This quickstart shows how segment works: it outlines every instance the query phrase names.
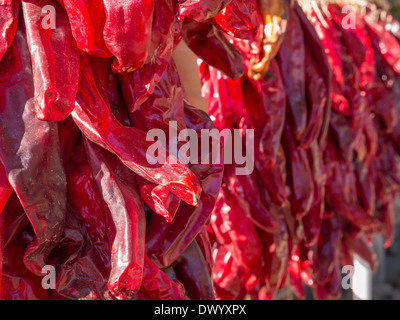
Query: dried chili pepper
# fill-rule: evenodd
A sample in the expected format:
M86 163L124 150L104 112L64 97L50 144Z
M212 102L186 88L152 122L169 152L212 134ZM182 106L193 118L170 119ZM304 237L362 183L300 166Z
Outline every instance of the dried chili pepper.
M306 127L307 115L306 111L307 109L305 90L306 83L305 78L305 45L303 32L298 17L290 6L288 12L289 16L286 33L277 55L277 59L281 72L283 81L287 95L287 116L290 123L291 129L294 135L295 139L299 139L304 133Z
M104 40L107 47L116 58L113 64L113 70L116 72L131 72L137 69L143 65L148 57L151 40L152 22L153 24L154 1L147 1L137 0L127 3L123 1L115 1L103 0L104 7L106 18L104 25L103 34ZM125 40L130 38L130 42Z
M57 121L64 119L73 111L79 76L79 54L75 46L67 14L57 2L53 0L39 0L35 1L22 1L22 6L27 33L27 40L31 55L33 73L35 97L35 105L37 116L40 120ZM46 20L42 16L42 9L46 6L52 6L55 10L54 14L51 10ZM56 26L52 24L56 22Z
M224 9L210 20L211 23L231 36L246 39L252 39L257 33L262 22L257 10L258 6L257 0L244 1L240 0L232 0Z
M103 36L103 32L106 20L106 15L103 1L101 0L90 1L84 0L59 0L60 3L66 10L71 27L72 33L78 48L84 52L98 57L109 58L113 55L107 47Z
M0 40L0 61L11 44L14 39L15 33L17 29L19 16L19 1L15 0L5 0L0 3L0 35L1 33Z
M103 150L90 142L86 142L85 144L92 170L112 217L115 227L115 238L113 239L111 253L111 269L110 278L108 284L109 289L113 295L120 299L130 299L134 293L140 288L143 277L145 246L144 240L145 236L145 219L144 206L138 192L135 174L125 166L113 155Z
M211 159L212 149L210 149L208 165L194 164L190 165L190 170L197 176L201 184L203 190L200 198L198 207L190 207L186 204L182 203L172 222L168 223L159 216L153 216L147 226L146 237L146 251L150 258L160 267L167 267L172 264L194 239L210 216L219 192L222 180L223 170L223 159L218 163L213 164ZM211 129L215 128L207 114L200 110L185 104L185 109L184 120L187 127L196 131L200 140L201 129ZM222 148L221 144L217 144L214 148ZM201 159L201 153L197 156ZM209 143L211 148L213 143Z
M184 40L192 51L207 64L219 70L232 79L235 80L241 77L244 72L243 58L241 54L235 46L231 44L225 36L223 31L218 29L206 21L201 23L194 21L184 21L182 29L182 34Z
M166 152L164 157L160 154L161 159L160 164L150 165L147 159L148 151L154 142L148 141L146 133L139 129L132 127L126 127L119 123L112 113L108 103L106 93L93 72L92 65L93 62L86 58L81 61L81 82L77 97L77 103L72 115L78 126L86 136L101 146L117 154L122 161L131 169L148 180L166 187L180 198L192 205L197 205L199 195L201 190L196 178L191 171L176 160L171 160L171 156ZM131 145L131 136L135 136L140 144Z
M202 21L207 20L211 18L217 14L233 0L219 0L215 1L209 0L203 1L205 0L179 0L179 17L181 20L188 19L198 21Z
M192 300L213 300L215 299L212 281L208 271L207 265L201 250L196 240L195 239L179 257L174 264L173 268L177 278L181 280L182 283L185 283L185 288L186 288L188 297Z
M29 52L24 34L24 26L21 22L17 31L14 42L1 61L0 83L1 97L2 112L0 118L1 124L1 140L0 157L5 169L9 181L21 202L35 230L35 239L30 243L24 256L24 263L34 274L41 275L41 271L50 252L57 244L62 234L65 220L66 200L66 180L58 140L57 123L38 120L33 101L33 83Z

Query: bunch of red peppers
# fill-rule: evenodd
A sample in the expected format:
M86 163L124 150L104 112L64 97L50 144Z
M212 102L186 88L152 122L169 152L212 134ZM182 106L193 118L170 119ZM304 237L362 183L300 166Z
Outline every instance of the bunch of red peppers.
M352 266L356 254L365 260L374 272L379 263L371 245L374 234L383 234L386 239L385 246L389 248L394 238L395 201L400 185L400 175L398 163L399 148L400 74L400 39L389 27L396 22L393 18L390 25L377 19L373 9L365 8L363 13L355 7L350 12L346 3L305 1L299 2L282 2L281 24L275 18L275 29L283 30L283 36L271 37L271 29L259 2L259 29L255 21L250 29L248 23L234 26L226 35L244 60L244 75L228 73L225 64L212 63L207 52L200 52L203 95L208 99L209 112L217 128L241 129L244 141L247 129L254 129L255 169L250 175L237 176L232 165L225 165L223 184L207 230L212 238L215 259L214 278L216 296L220 299L273 299L281 289L289 288L299 300L307 297L306 286L310 286L314 299L340 299L342 291L342 266ZM234 33L238 29L256 32L242 34ZM280 47L271 55L274 45Z
M181 40L184 17L211 17L226 5L225 1L178 1L38 0L0 0L0 158L1 162L0 269L0 299L214 299L211 277L211 245L205 226L215 204L221 184L223 172L223 164L183 164L176 157L169 142L164 147L164 162L153 162L148 160L148 151L154 142L146 139L150 129L161 129L168 136L172 125L177 133L187 128L193 130L201 140L201 130L215 128L209 116L187 102L177 69L172 58L172 53ZM54 270L55 280L54 288L42 284L48 270Z
M273 299L279 290L289 285L298 298L306 298L304 283L311 287L316 299L336 299L340 297L340 266L352 264L355 253L376 269L377 259L369 243L375 234L383 233L389 247L394 235L394 202L400 186L397 157L400 153L400 39L384 22L375 20L372 10L355 14L355 28L343 28L342 4L307 6L279 0L0 0L0 299L151 299ZM179 133L191 128L201 142L203 129L239 130L242 139L254 147L254 170L243 175L237 175L238 163L183 163L179 161L171 132ZM208 100L208 115L188 102L172 54L182 40L199 58L203 94ZM147 133L154 128L166 134L162 163L149 162L148 153L154 142L148 140ZM55 270L55 288L43 287L43 278L49 265Z

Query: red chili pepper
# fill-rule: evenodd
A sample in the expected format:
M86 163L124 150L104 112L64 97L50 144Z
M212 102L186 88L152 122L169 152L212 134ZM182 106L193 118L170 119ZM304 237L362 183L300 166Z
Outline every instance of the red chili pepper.
M0 70L1 83L8 85L0 86L2 111L0 118L1 126L0 143L0 157L5 169L9 181L25 210L35 231L35 240L31 242L24 256L24 262L28 269L37 275L41 275L41 270L51 250L55 247L61 236L65 220L66 200L66 182L58 140L57 123L38 120L34 107L32 74L29 53L26 43L23 24L20 24L13 43L1 61Z
M296 148L296 143L291 134L289 126L286 123L283 133L282 145L284 146L288 167L288 180L291 191L290 199L291 207L291 211L294 217L298 219L305 216L312 206L314 190L313 178L306 152L307 151Z
M200 198L198 207L192 207L182 203L173 221L169 224L159 216L153 216L147 225L146 236L146 251L149 256L159 267L167 267L172 264L195 238L209 218L216 201L222 180L224 166L222 158L220 163L212 164L211 158L209 158L209 164L192 164L189 169L197 176L202 188L202 193ZM187 127L196 131L200 140L201 129L211 129L215 128L211 120L207 114L200 110L185 104L184 120ZM222 154L222 145L215 146L220 149L220 154ZM197 157L201 158L201 152ZM212 152L210 148L210 156ZM212 142L209 146L212 147Z
M310 21L314 28L324 48L332 74L331 78L332 82L331 86L332 90L331 94L332 104L332 109L337 112L345 115L349 113L349 108L348 103L344 96L344 79L342 57L342 48L337 33L333 26L333 22L328 19L326 19L323 24L319 19L314 11L310 11Z
M49 294L47 290L44 290L41 284L41 279L28 270L22 261L29 242L34 235L28 218L15 193L13 193L0 216L1 222L1 228L0 232L2 236L1 259L2 265L0 297L3 300L49 300Z
M112 54L106 45L103 36L103 32L106 21L106 15L103 1L99 0L58 0L60 4L64 7L68 15L68 18L70 23L73 36L76 42L77 47L84 52L97 57L110 58Z
M297 298L302 300L306 299L306 296L305 287L301 277L302 268L299 253L299 247L297 247L294 253L291 257L289 263L288 269L289 277L289 281L290 287L293 292Z
M311 148L307 152L313 176L313 182L314 186L313 191L313 202L307 214L302 219L304 234L303 245L307 247L314 245L318 240L321 229L321 225L325 207L325 188L327 181L327 175L325 170L325 166L323 162L323 155L320 147L315 140Z
M214 262L212 254L212 244L211 237L208 231L210 227L209 222L207 222L207 223L200 231L196 237L196 241L199 246L205 260L205 261L210 278L212 278L213 270L214 266Z
M260 292L259 299L263 300L266 299L271 300L275 295L281 284L286 272L289 260L288 238L287 230L283 227L282 233L275 235L264 233L260 235L263 242L263 256L264 264L263 273L265 284L264 290Z
M330 97L332 97L332 71L328 61L329 47L327 52L326 49L326 44L323 37L321 37L321 33L320 26L314 18L313 20L314 26L310 21L299 5L296 2L293 8L299 20L303 31L303 35L306 45L307 52L311 54L313 61L317 61L320 75L324 80L324 87L326 91L326 98L327 96L323 117L323 121L320 129L320 133L318 139L321 148L325 148L329 127L332 101ZM306 68L310 67L306 59ZM310 90L308 85L306 85L308 91Z
M285 121L286 101L284 87L278 65L274 59L270 61L269 73L270 79L262 79L259 81L253 81L250 79L242 79L242 84L243 96L246 98L245 103L245 111L244 116L245 125L249 128L254 128L255 142L255 160L259 165L268 168L275 164L282 134L283 126Z
M269 190L274 202L279 205L283 205L287 202L288 192L286 184L286 160L285 155L281 146L277 141L279 141L280 131L270 133L269 128L265 129L261 132L267 136L262 137L256 130L253 135L249 137L249 143L255 146L255 167L262 182L263 186ZM248 80L244 80L242 84L242 92L246 109L250 109L255 108L260 101L255 101L259 92L254 87L252 83ZM256 116L261 107L262 113L267 111L269 101L274 108L276 102L281 101L279 96L270 95L272 100L268 101L266 96L263 104L256 110L251 113L253 118L258 120ZM279 119L279 116L271 115L269 118L273 127L278 127L282 125L282 119ZM249 123L252 119L248 117L242 123L243 129L257 129L252 123ZM264 154L262 147L265 146L272 149ZM265 141L270 139L273 141L273 145L270 145ZM247 140L246 131L244 130L243 139ZM283 114L281 109L279 114ZM259 141L261 137L264 141ZM272 136L267 135L272 134Z
M181 20L188 19L198 21L202 21L207 20L211 18L217 14L233 0L179 0L179 17Z
M209 274L206 262L199 246L195 239L179 257L174 264L174 271L178 279L185 284L185 288L188 294L188 297L192 300L215 300L212 280Z
M262 24L262 20L257 11L258 5L257 0L250 0L246 1L240 0L232 0L220 13L213 17L210 21L212 24L226 33L234 37L246 39L252 39L257 33L259 28Z
M147 255L145 255L144 262L144 266L143 281L140 289L137 295L139 299L158 300L188 300L188 297L186 295L184 286L177 280L172 280L161 270L157 267Z
M312 143L319 137L321 136L321 132L323 128L325 119L325 115L329 106L328 102L329 98L328 92L324 78L321 75L318 65L312 56L310 50L306 45L305 49L306 79L306 93L308 112L307 125L303 135L301 138L301 146L306 149L311 147Z
M233 258L228 246L220 245L217 249L217 253L215 259L215 267L214 276L215 294L217 299L224 300L241 300L245 298L247 292L243 285L243 281L246 281L244 269Z
M361 162L357 162L356 165L355 172L357 180L357 194L362 206L369 215L373 215L375 211L376 207L376 199L375 186L374 182L371 178L368 171L368 166Z
M214 68L208 66L207 73L207 80L203 79L202 94L208 99L208 114L212 117L214 125L221 131L224 129L228 129L237 127L243 116L244 107L244 103L240 80L232 80L222 74L221 72ZM203 71L203 77L206 77L205 73Z
M87 137L101 146L116 154L131 170L152 182L166 187L180 198L191 205L197 205L201 189L196 178L193 173L179 162L175 160L176 164L172 164L171 157L173 157L166 152L161 164L155 165L149 165L146 154L154 142L146 141L147 137L146 133L139 129L132 127L126 127L120 124L111 112L104 89L99 82L92 66L93 62L86 57L82 59L81 68L80 87L78 92L76 106L72 116L76 124ZM131 137L137 138L137 143L131 145Z
M163 186L157 185L149 181L138 176L137 179L139 191L141 196L144 201L155 213L159 214L164 217L167 222L171 222L174 218L181 203L180 199Z
M400 44L394 36L389 31L385 29L384 23L380 22L375 22L370 16L366 15L364 19L366 23L366 28L370 37L372 45L376 51L380 53L383 57L386 65L392 69L399 77L400 73Z
M26 26L27 40L31 55L35 95L35 105L37 116L40 120L55 121L63 120L71 113L74 108L74 104L78 86L79 72L79 54L75 46L67 14L55 0L36 0L34 1L22 1L22 7ZM47 17L42 17L42 8L49 5L55 8L55 12L50 11ZM55 27L52 23L56 23Z
M357 255L369 264L370 269L373 273L377 271L378 263L378 258L375 252L373 251L371 242L370 244L365 237L361 237L354 239L351 234L345 237L346 245L352 252L354 256L355 253Z
M122 73L131 72L141 67L147 60L151 42L152 22L153 24L154 1L135 0L128 3L119 0L117 1L103 0L104 7L106 18L103 31L103 35L106 46L115 57L115 60L112 67L115 72ZM131 39L128 41L125 39Z
M8 180L7 174L4 166L0 164L0 214L1 216L1 212L6 204L13 191L13 189Z
M281 72L283 81L285 88L287 100L287 106L286 110L289 124L295 139L298 140L302 137L306 128L307 118L306 86L305 73L305 44L303 32L298 17L290 6L288 11L289 17L286 32L279 51L278 50L277 59Z
M106 268L110 271L111 265L110 257L111 251L108 236L111 231L106 229L112 229L112 225L108 224L107 217L106 206L97 187L95 179L93 177L91 168L87 158L85 149L82 140L72 151L73 153L70 159L64 161L66 164L66 169L68 200L71 206L80 217L84 223L94 247Z
M19 16L19 0L3 0L0 4L0 61L13 41L17 29Z
M254 225L266 232L276 233L280 231L281 229L276 217L263 203L262 193L260 191L257 179L257 176L255 172L249 175L235 175L235 165L225 165L224 172L226 184L228 189L236 198L247 218L251 220Z
M341 224L339 218L335 216L328 219L324 219L322 222L320 237L317 244L310 249L313 253L311 262L312 274L313 279L316 284L323 285L329 281L332 273L336 266L337 255L336 252L341 234Z
M159 81L161 81L163 74L173 63L171 59L172 54L181 39L181 27L176 18L177 13L173 2L166 0L159 0L154 3L153 23L151 32L150 47L147 49L150 54L147 61L138 70L125 74L120 74L120 78L124 99L131 113L139 108L152 94Z
M143 279L143 275L145 248L145 219L144 206L138 192L135 174L120 162L118 158L86 140L85 145L94 176L100 190L103 198L112 216L116 231L112 244L111 255L111 271L108 283L109 289L114 296L120 299L128 299L132 298L133 293L139 290Z
M241 77L244 72L243 57L236 47L228 41L224 34L224 32L218 29L207 21L203 22L189 21L183 21L182 35L184 40L190 49L202 60L209 65L219 70L232 79L235 80Z

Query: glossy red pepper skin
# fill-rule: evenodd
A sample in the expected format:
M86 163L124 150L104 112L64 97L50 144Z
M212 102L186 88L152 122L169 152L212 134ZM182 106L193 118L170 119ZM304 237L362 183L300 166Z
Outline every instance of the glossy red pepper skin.
M262 20L258 13L258 4L256 0L242 1L244 0L232 0L222 11L211 19L210 22L215 26L231 36L244 39L253 39L257 33L259 28L262 24Z
M181 203L180 199L163 186L157 185L139 176L137 178L138 186L141 196L145 203L156 213L164 217L167 222L171 222L174 218L178 210Z
M160 267L168 267L173 263L194 239L208 220L215 204L222 181L224 167L222 158L220 163L212 164L211 158L209 160L210 164L206 165L196 164L191 164L190 169L197 177L200 182L203 191L200 198L198 207L193 207L182 203L174 219L171 223L167 223L162 217L153 215L147 226L146 237L146 252L156 265ZM200 140L201 129L211 129L215 128L209 116L204 112L185 103L184 121L187 128L192 129L196 131ZM222 144L215 146L220 149L222 155ZM201 155L199 152L199 160Z
M60 239L65 221L66 199L66 181L58 141L57 123L39 121L34 107L32 73L29 54L24 33L24 27L22 22L12 45L3 58L1 63L0 82L2 112L0 118L1 124L1 139L0 157L5 169L9 181L20 200L36 232L35 240L31 242L25 254L24 259L25 264L33 273L40 275L48 255Z
M74 121L81 130L88 138L104 148L116 154L131 170L152 182L166 187L180 198L192 205L197 205L201 189L196 178L193 173L176 159L176 164L169 160L174 156L167 153L161 164L150 165L146 157L147 152L154 142L146 141L147 136L145 132L134 127L128 127L124 126L116 119L111 110L107 98L107 94L101 84L92 65L93 61L86 57L82 59L81 68L81 72L80 85L77 96L77 100L75 109L72 114ZM131 145L131 139L134 135L137 139L138 143Z
M84 222L68 203L63 234L57 246L51 253L47 262L50 265L56 267L56 290L50 292L50 300L76 300L80 299L91 300L99 300L110 299L110 295L107 288L108 275L108 271L91 240Z
M36 1L22 1L22 6L27 33L27 40L31 55L35 93L35 105L37 116L40 120L53 121L59 121L65 119L73 111L79 76L79 54L73 39L67 14L57 2L52 0L38 0ZM45 19L42 15L42 8L48 5L55 7L54 17L50 11L48 18L50 22L49 26L44 27ZM51 24L56 16L56 27L54 30Z
M154 88L154 90L147 100L142 103L139 108L132 113L128 114L129 121L133 126L146 132L153 129L158 129L163 131L166 135L166 143L169 147L170 136L169 132L173 125L171 121L176 121L178 127L178 131L186 127L183 120L184 107L183 100L184 94L176 68L171 60L160 80ZM160 186L144 179L139 176L138 181L140 191L145 202L153 211L165 217L166 221L171 222L177 211L180 204L180 199L164 186ZM178 141L177 147L179 148L182 143Z
M225 165L224 172L224 180L230 193L235 196L247 218L255 225L266 232L275 233L280 232L280 225L277 221L277 219L271 211L267 209L263 202L261 190L257 180L257 176L255 172L249 175L235 175L235 165Z
M369 215L361 206L357 205L357 194L356 181L352 165L338 161L335 155L335 147L329 145L328 149L329 153L327 156L327 169L329 182L326 186L326 205L337 212L350 222L364 229L373 228L379 225L379 223L374 217Z
M288 272L289 276L288 280L290 287L292 291L295 295L297 299L304 300L306 299L305 285L304 284L301 275L302 270L301 261L299 254L299 247L296 247L296 248L293 255L291 256L288 267Z
M289 14L287 29L279 51L278 50L277 59L281 72L283 81L285 88L287 100L287 107L286 109L288 122L290 123L290 127L296 140L300 140L306 128L307 120L307 106L305 90L306 86L305 73L305 45L303 32L300 24L299 19L291 6L289 6L288 14Z
M364 19L366 23L366 30L367 30L371 40L371 42L375 50L380 53L383 57L386 65L392 69L399 77L400 73L400 44L393 35L389 31L385 29L384 23L380 22L375 22L370 16L366 15Z
M323 149L326 144L326 138L328 134L330 120L332 100L332 86L333 88L332 71L328 59L329 47L327 53L325 50L326 44L322 35L321 34L320 25L314 20L315 24L312 24L305 13L296 2L293 8L298 18L302 28L307 51L310 53L314 61L318 61L318 68L320 71L320 75L324 80L324 86L326 91L327 98L323 117L323 121L318 138L318 142ZM309 67L309 65L306 60L306 67Z
M251 220L248 219L244 211L241 207L240 202L236 201L235 197L228 190L220 192L217 205L220 208L214 212L215 217L211 221L216 234L220 233L220 237L222 236L225 240L221 239L221 243L225 243L230 246L230 251L236 264L243 270L244 275L242 285L246 290L251 290L259 283L261 274L260 257L262 253L262 244L258 236L257 231ZM221 225L215 224L216 219L221 219Z
M92 169L88 161L82 139L72 151L71 159L64 159L66 169L68 200L74 210L82 220L88 232L93 245L105 267L110 273L111 263L110 257L111 253L110 242L107 236L111 233L107 229L113 229L113 226L107 223L107 215L110 213L106 211L106 205L102 198L92 174Z
M379 79L376 69L380 69L379 65L384 64L384 58L379 52L380 49L377 49L376 38L370 36L368 24L365 19L363 19L359 16L357 16L357 28L353 31L344 33L347 37L343 38L346 40L350 32L350 39L348 39L346 45L350 52L353 60L357 66L360 74L360 87L364 92L368 101L368 105L375 114L380 117L385 124L387 132L391 132L396 125L398 120L398 117L395 103L396 99L391 99L391 93L395 90L391 90L386 87L381 79ZM366 53L361 57L354 52L361 51L363 47ZM362 43L355 48L354 43L357 43L361 41ZM355 37L359 41L357 42L353 41ZM340 21L340 17L335 18ZM336 25L340 25L338 21Z
M340 45L340 41L337 34L334 30L332 21L326 20L327 26L324 26L318 18L314 11L310 11L310 21L314 28L325 50L328 61L332 74L331 80L332 80L331 86L332 92L331 91L332 109L339 113L345 114L345 115L349 113L349 108L348 103L344 95L344 82L343 65L341 57L342 49Z
M186 300L190 299L186 296L185 288L182 283L175 279L171 279L161 270L157 267L147 255L145 255L144 262L144 268L143 281L141 287L139 291L135 296L136 299L141 300Z
M320 137L326 121L325 116L329 112L328 108L330 108L329 99L329 92L325 80L321 75L320 69L307 45L305 47L305 60L306 68L305 66L306 91L306 95L308 111L307 125L301 140L301 146L306 149L310 148L314 141L315 141Z
M157 85L161 81L163 74L170 65L172 53L181 39L181 24L177 19L176 7L173 1L166 0L154 1L153 25L152 26L150 42L148 50L148 57L145 63L138 69L132 72L119 75L121 83L124 100L127 105L130 112L134 112L151 96Z
M217 296L224 299L242 299L247 294L253 292L253 298L258 299L257 289L265 285L263 269L265 269L264 253L264 248L261 235L259 235L261 231L247 217L240 202L234 194L230 194L229 190L221 191L211 219L211 225L217 241L216 252L217 250L214 274ZM281 235L282 229L282 221L279 221L280 230L277 234ZM245 243L245 233L251 243ZM224 271L220 270L225 267Z
M239 128L243 130L243 139L248 139L246 135L245 129L254 129L254 135L249 136L249 142L255 146L255 168L261 180L263 187L269 190L274 203L280 205L285 205L289 194L286 184L286 158L284 152L280 143L278 143L281 132L280 126L283 126L283 122L279 115L282 115L282 110L276 111L279 102L282 102L282 96L278 94L274 97L274 93L269 93L268 96L263 96L263 102L258 101L257 97L259 93L253 83L245 78L242 83L242 91L244 102L244 106L248 111L244 112L246 118L240 123ZM271 113L269 118L271 126L279 129L273 133L268 130L271 128L264 128L257 117L258 112L262 114ZM269 148L265 155L263 152L264 148ZM279 79L274 79L272 83L276 80L278 84ZM256 127L257 123L260 127ZM271 144L267 143L271 140Z
M265 284L264 289L259 292L259 299L264 300L266 299L271 300L275 295L280 287L285 276L288 265L289 259L288 234L286 228L282 224L282 230L280 234L273 235L265 233L260 234L263 244L263 258L264 262L263 273Z
M341 234L341 226L339 218L335 216L329 219L324 219L322 223L320 236L317 244L312 248L313 254L311 262L311 267L313 270L312 275L313 279L317 284L324 285L329 281L331 273L335 269L337 260L338 259L337 252L337 248Z
M344 80L344 93L350 108L348 115L352 117L351 128L357 135L362 129L363 125L363 121L368 110L366 93L360 85L360 73L365 71L359 68L364 58L370 59L370 57L366 57L366 50L363 43L360 38L356 36L342 27L341 19L333 18L331 30L337 34L339 42L338 45L342 48L341 52L343 64ZM331 10L332 17L336 17L335 13Z
M259 167L262 166L268 168L275 164L278 151L280 144L285 119L286 101L284 86L278 64L274 58L270 63L269 74L270 79L262 79L259 81L254 81L250 79L242 79L242 84L243 96L246 98L245 103L244 119L245 125L249 128L254 128L255 142L256 142L255 149L255 160Z
M36 276L28 270L22 261L29 242L29 237L33 235L33 231L29 224L29 220L22 207L17 196L13 193L6 205L0 217L1 221L1 226L2 244L0 257L1 257L2 266L0 297L3 300L45 300L49 299L49 295L47 291L42 288L41 282L41 278Z
M2 164L0 167L0 214L1 216L1 212L6 204L13 191L13 189L8 180L7 174L4 166Z
M307 152L310 166L312 172L314 189L313 187L313 202L307 214L302 218L302 222L304 231L303 245L307 247L314 245L318 240L321 229L322 220L325 209L325 192L327 180L327 176L323 156L322 149L319 144L315 141Z
M103 35L105 43L110 52L116 57L112 67L115 72L122 73L131 72L141 67L146 61L151 42L151 37L153 18L154 7L155 5L154 1L149 1L137 0L129 2L128 4L123 1L117 1L103 0L106 18L103 31ZM130 38L130 42L125 40Z
M368 171L368 165L361 162L357 162L355 166L355 172L357 180L357 194L361 202L362 206L369 215L373 215L375 211L376 207L376 195L375 184Z
M73 36L76 42L77 47L82 51L93 56L105 58L111 58L112 54L106 45L103 36L103 31L106 20L106 15L104 5L102 0L58 0L60 4L64 7L68 15L68 18L70 23Z
M298 219L305 216L311 208L313 201L314 187L313 178L306 150L296 148L296 142L287 123L285 125L283 134L282 145L284 146L288 168L288 180L290 187L291 193L290 197L291 211L294 217Z
M198 21L202 21L207 20L211 18L217 14L233 0L178 0L179 4L179 19L181 20L188 19Z
M3 0L0 4L0 61L11 44L14 38L18 23L19 15L19 6L20 2L16 0Z
M119 299L131 299L133 295L141 286L143 275L145 248L145 219L144 206L138 192L135 174L120 162L118 158L90 142L86 141L85 144L92 170L95 175L98 186L111 214L115 227L115 237L112 241L111 256L111 271L108 286L111 293Z
M189 21L183 21L182 33L183 39L190 49L201 59L210 66L216 68L230 78L234 80L238 79L243 75L244 71L243 57L237 48L227 40L223 32L212 25L207 21L203 22Z
M111 69L103 68L107 73L105 76L104 86L107 88L107 95L110 105L112 111L115 117L122 125L127 126L131 126L131 123L129 115L129 111L125 103L124 103L122 91L121 84L118 77Z
M219 245L218 250L216 254L215 261L216 265L214 273L214 280L216 299L227 300L243 299L246 295L246 291L242 287L242 280L244 272L233 258L229 250L229 247L224 245Z
M221 131L224 129L237 128L243 116L244 108L244 98L242 93L240 80L234 80L230 79L218 70L203 63L202 66L206 66L205 70L201 71L201 76L203 77L202 84L202 92L203 96L207 97L208 103L208 112L211 117L213 117L213 124Z
M345 236L346 245L352 253L353 255L357 255L365 261L367 262L372 272L376 272L379 263L378 258L376 254L372 248L372 243L369 243L365 237L357 237L355 238L353 234L350 233Z
M213 241L212 243L211 237L208 231L210 227L209 222L207 222L207 223L200 231L196 237L196 241L201 251L205 261L210 278L212 279L213 272L214 268L214 262L212 254L213 252L212 247Z
M185 284L185 289L190 300L215 300L213 285L204 256L196 240L195 239L179 257L174 264L173 268L177 278L180 282Z

